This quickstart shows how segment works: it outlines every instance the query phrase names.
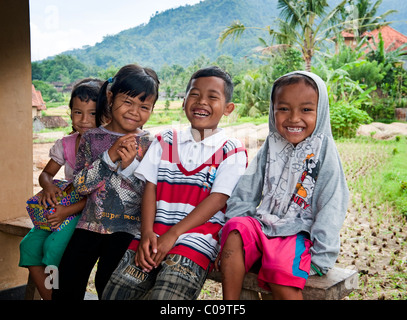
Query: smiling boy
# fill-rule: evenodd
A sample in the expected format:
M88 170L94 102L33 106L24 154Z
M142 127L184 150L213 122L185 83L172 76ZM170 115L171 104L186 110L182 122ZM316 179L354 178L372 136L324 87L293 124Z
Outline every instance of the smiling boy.
M183 108L193 130L200 134L200 136L193 137L197 140L203 140L213 134L216 130L220 120L223 115L228 116L234 109L234 105L231 101L230 91L227 89L223 79L215 76L210 76L206 77L199 77L190 81L187 87L187 96L183 104Z
M188 300L197 298L219 250L218 233L224 223L224 215L226 202L239 178L246 168L247 158L246 151L240 140L228 138L218 124L223 115L228 116L234 109L234 105L231 101L233 90L233 84L229 75L218 67L208 67L193 74L187 86L183 109L191 125L188 129L178 132L173 129L165 130L156 137L135 173L139 177L146 181L142 207L141 234L138 234L108 283L104 293L104 299L155 299L166 300L179 299ZM136 276L129 276L129 269Z

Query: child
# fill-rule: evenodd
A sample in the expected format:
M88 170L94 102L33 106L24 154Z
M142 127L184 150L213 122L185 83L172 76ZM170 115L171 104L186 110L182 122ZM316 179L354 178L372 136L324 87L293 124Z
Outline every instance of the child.
M48 204L56 209L54 214L48 216L48 222L53 228L58 228L65 219L71 215L78 214L84 207L86 199L66 207L62 205L58 204L56 197L63 194L57 186L53 184L53 179L62 166L64 165L65 179L69 181L73 181L73 174L75 163L75 158L81 136L88 130L96 127L95 117L96 111L96 102L102 81L94 79L84 79L73 87L69 104L71 115L73 133L56 141L50 152L50 159L46 166L39 176L39 181L40 185L43 189L42 197L39 202L47 209ZM28 267L30 275L37 287L42 299L50 301L52 289L45 287L45 281L48 276L45 271L46 266L58 266L64 251L74 230L80 215L78 215L59 231L54 232L33 228L22 241L20 245L20 261L19 266L24 267Z
M158 96L159 82L155 71L132 64L121 68L114 77L105 82L101 89L97 104L97 124L107 122L106 126L101 126L86 133L83 137L79 149L76 163L74 184L80 194L87 195L87 201L76 229L62 258L59 270L59 290L53 290L53 300L76 300L83 299L90 274L95 263L99 259L95 280L96 289L100 297L110 276L139 229L141 205L141 197L144 190L144 183L132 174L147 150L152 140L148 132L141 129L150 116Z
M209 67L198 71L193 75L187 87L187 94L182 106L192 127L184 131L166 130L157 136L136 172L146 180L146 187L143 195L141 233L137 235L110 280L103 295L103 299L197 299L205 280L207 273L216 257L218 250L218 233L224 222L224 211L226 202L240 176L244 171L247 161L246 151L241 142L235 139L228 139L218 124L223 115L229 115L234 109L234 105L231 101L233 86L229 75L217 67Z
M327 90L322 80L314 74L307 72L292 72L275 81L272 91L269 119L269 135L256 157L240 180L227 204L228 208L226 215L228 220L222 230L220 264L224 299L239 299L244 274L249 271L255 262L261 258L261 266L258 276L259 286L271 291L274 299L302 299L302 291L311 268L311 260L320 273L325 274L335 263L340 247L339 234L347 210L348 190L338 153L331 133Z

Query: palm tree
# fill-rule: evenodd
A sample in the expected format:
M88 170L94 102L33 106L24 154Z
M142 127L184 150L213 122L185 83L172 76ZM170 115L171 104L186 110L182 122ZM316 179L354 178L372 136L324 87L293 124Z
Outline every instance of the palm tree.
M275 30L268 26L264 28L255 27L250 29L258 29L267 30L269 34L275 42L282 44L287 44L297 47L301 52L306 65L306 70L311 71L311 60L315 51L319 49L322 42L330 38L334 28L335 22L347 0L343 0L333 9L327 13L326 11L329 7L326 0L301 0L297 1L285 0L278 0L278 9L281 9L279 17L277 19L279 26L279 30ZM222 43L230 36L238 39L247 28L238 21L236 21L220 34L220 42Z
M357 37L362 37L365 32L372 30L390 23L383 20L389 15L398 11L396 10L389 10L379 16L377 14L378 9L382 2L382 0L377 0L373 5L371 0L350 0L349 4L342 12L342 16L343 20L348 19L349 15L352 15L353 24L352 30Z

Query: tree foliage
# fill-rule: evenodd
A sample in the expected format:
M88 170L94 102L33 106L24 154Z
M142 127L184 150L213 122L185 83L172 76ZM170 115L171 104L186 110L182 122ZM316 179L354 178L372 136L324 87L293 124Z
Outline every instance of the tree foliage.
M274 29L271 24L265 27L248 27L243 23L239 21L235 21L222 32L219 39L223 43L227 38L231 37L235 39L240 39L246 30L260 30L267 31L271 38L271 43L284 44L296 47L301 52L306 65L306 70L310 71L314 54L319 51L341 31L351 29L357 34L366 30L370 30L386 24L384 18L393 13L398 12L395 10L389 10L379 16L375 16L382 0L377 0L371 8L371 0L342 0L331 9L327 0L300 0L296 1L286 0L278 0L277 10L279 8L278 27ZM266 43L262 37L259 41Z
M80 78L84 78L93 72L91 67L88 67L82 63L74 57L67 55L60 54L56 56L52 59L45 60L41 62L32 62L32 76L33 80L40 80L48 82L61 82L65 84L71 83Z
M344 0L327 13L329 6L326 0L301 0L297 1L285 0L278 0L278 9L280 9L279 18L277 18L278 24L278 29L274 29L269 25L263 28L259 27L249 28L254 29L266 30L271 37L273 42L294 46L301 52L306 65L307 70L311 70L311 61L315 51L320 49L322 44L333 36L334 27L331 25L337 21L338 17L347 0ZM224 30L220 36L220 41L223 42L230 36L239 38L248 27L237 21Z
M342 21L348 21L348 24L345 24L345 28L348 27L350 31L360 38L366 31L370 31L376 29L381 26L389 24L390 23L385 21L386 17L392 14L397 13L397 10L392 9L385 12L379 14L379 9L382 4L383 0L378 0L374 3L370 0L350 0L347 5L341 9Z
M57 91L54 86L46 82L39 80L33 80L32 82L35 87L35 89L41 91L41 94L44 100L44 101L49 102L51 101L60 102L64 101L64 98L62 94L57 92Z

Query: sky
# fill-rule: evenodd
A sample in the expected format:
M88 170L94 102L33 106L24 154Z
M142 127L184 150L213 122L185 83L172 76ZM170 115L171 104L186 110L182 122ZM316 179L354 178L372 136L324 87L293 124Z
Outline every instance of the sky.
M150 18L158 12L186 5L194 5L202 0L68 0L30 0L31 61L41 60L68 50L81 48L87 45L91 46L102 41L104 36L117 34L122 31L148 22Z

